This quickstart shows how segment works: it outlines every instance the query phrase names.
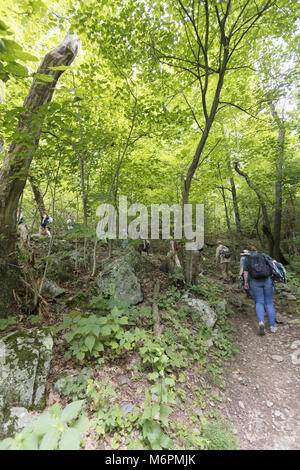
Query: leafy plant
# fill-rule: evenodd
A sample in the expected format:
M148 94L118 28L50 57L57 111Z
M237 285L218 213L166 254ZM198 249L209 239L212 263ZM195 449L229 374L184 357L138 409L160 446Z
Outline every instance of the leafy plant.
M52 406L49 412L41 415L32 423L27 426L19 433L15 434L14 438L8 438L3 440L0 444L0 450L79 450L81 435L89 429L90 425L88 418L82 411L84 400L71 402L62 411L58 403Z
M34 325L38 323L43 319L42 315L30 315L29 318L29 322Z
M173 285L168 288L166 292L160 294L159 297L158 306L160 309L164 309L168 310L176 306L177 303L181 296L181 292L174 286Z
M171 407L166 404L169 403L175 403L173 396L170 392L169 387L174 385L174 380L170 378L161 379L161 383L154 384L150 389L152 397L151 397L148 388L145 392L145 398L144 411L139 421L139 423L142 427L143 438L149 447L154 450L169 449L173 446L173 442L163 430L162 427L168 427L168 420L169 414L173 411Z
M203 278L201 281L201 285L199 286L191 285L190 288L191 292L193 292L203 297L207 300L209 304L214 305L215 305L216 301L217 300L215 299L220 300L224 298L224 290L223 286L220 285L212 280L207 278Z
M187 425L181 422L176 422L178 423L171 424L171 428L176 434L176 441L186 450L204 450L208 449L209 443L208 439L203 436L203 432L200 421L194 417L190 420L193 421L193 425Z
M66 342L70 345L70 351L68 351L67 356L73 355L80 361L86 359L97 359L99 364L103 363L101 356L105 346L114 350L119 348L119 343L124 333L123 325L127 325L128 321L127 316L122 316L122 313L115 306L111 313L103 317L98 316L94 314L88 315L78 314L76 311L74 315L66 317L63 324L60 328L69 330L65 337Z
M88 402L90 403L94 413L94 427L98 435L103 435L107 432L118 430L124 430L131 431L132 425L138 418L137 409L133 414L128 413L125 418L123 412L118 405L110 402L117 396L113 386L110 382L110 378L106 378L101 384L96 380L89 379L86 393Z
M17 321L15 317L11 317L7 318L0 318L0 331L2 331L6 329L8 327L16 324L16 320Z
M87 368L83 368L76 377L68 376L60 378L60 394L65 396L72 395L72 399L74 400L86 397L87 380L91 378L93 374L92 370Z

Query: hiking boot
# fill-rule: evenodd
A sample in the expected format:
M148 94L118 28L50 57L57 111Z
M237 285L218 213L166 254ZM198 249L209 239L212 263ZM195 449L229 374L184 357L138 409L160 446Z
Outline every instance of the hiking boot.
M264 324L263 322L259 322L259 329L258 334L261 335L265 335L265 331Z
M271 334L272 333L276 333L277 331L277 327L275 326L271 326L270 329Z

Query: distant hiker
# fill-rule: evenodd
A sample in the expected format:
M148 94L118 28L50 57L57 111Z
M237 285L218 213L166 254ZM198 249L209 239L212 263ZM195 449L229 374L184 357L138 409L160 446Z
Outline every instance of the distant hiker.
M245 257L250 255L250 251L246 249L244 249L242 253L239 254L241 255L240 262L239 279L241 282L241 287L245 288L244 269L243 262L245 258ZM248 297L252 297L251 296L249 289L245 289L246 294Z
M18 209L17 213L17 217L18 227L20 230L21 245L21 249L26 249L28 246L28 229L25 223L25 220L22 214L21 209Z
M230 270L231 254L229 248L224 245L223 245L221 241L217 241L218 246L216 250L216 260L218 261L220 260L222 275L224 284L225 283L229 283L232 278L232 274Z
M73 222L71 214L69 213L67 217L67 228L68 230L72 230L73 228L72 222L73 224Z
M264 318L264 309L266 309L270 331L274 334L277 330L275 323L275 311L273 302L274 290L271 274L271 269L266 256L262 253L258 253L257 251L252 251L249 256L245 256L243 260L243 271L245 282L245 288L247 291L250 287L251 294L255 301L256 313L259 327L258 331L259 335L265 335Z
M122 249L126 249L127 247L128 242L127 235L128 237L128 232L124 229L123 228L122 236L123 240L121 245L120 248Z
M25 220L22 213L21 209L18 209L17 212L17 219L18 225L25 223Z
M41 223L39 229L39 236L41 236L42 232L45 231L49 238L51 238L51 234L49 228L46 226L49 224L54 220L44 211L41 218Z
M141 253L142 252L146 252L148 256L150 248L150 241L148 240L143 240L143 243L138 247L138 251Z

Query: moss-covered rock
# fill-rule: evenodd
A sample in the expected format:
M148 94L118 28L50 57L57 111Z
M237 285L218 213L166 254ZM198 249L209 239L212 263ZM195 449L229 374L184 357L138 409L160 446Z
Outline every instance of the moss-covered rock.
M23 407L30 410L36 409L40 410L44 408L46 403L45 392L47 376L49 371L52 354L53 341L51 336L44 330L33 329L31 330L14 332L0 339L0 422L4 423L9 418L11 407ZM0 425L0 435L3 430Z
M138 251L131 247L128 251L114 261L106 263L103 268L96 281L100 296L109 291L113 285L115 297L124 300L129 301L129 303L134 305L143 301L143 294L139 280L145 277L154 268L147 258L147 255L141 254Z

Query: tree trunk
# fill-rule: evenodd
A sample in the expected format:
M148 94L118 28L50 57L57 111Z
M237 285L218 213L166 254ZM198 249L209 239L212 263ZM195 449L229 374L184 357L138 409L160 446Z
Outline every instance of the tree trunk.
M278 127L279 134L278 135L278 149L276 161L276 170L275 193L275 206L274 229L274 257L279 259L280 255L281 226L282 224L282 176L283 158L284 150L285 128L283 122L280 120L275 108L274 104L271 100L270 104L271 112L272 116L276 123Z
M224 146L225 147L227 168L229 173L229 178L231 189L234 213L234 219L236 227L237 234L237 238L240 239L241 237L241 228L240 217L236 188L233 173L230 155L230 151L228 146L226 142ZM225 138L225 132L223 128L222 133Z
M63 70L51 70L50 67L69 66L76 57L79 45L77 36L68 34L59 46L46 54L37 72L53 78L51 82L34 79L24 103L18 126L18 138L11 143L0 172L0 285L6 287L0 291L0 317L7 317L13 311L14 289L18 287L16 280L20 274L17 266L15 248L17 236L16 213L18 202L26 183L32 159L39 142L44 116L39 108L51 102L56 84Z
M228 231L231 235L231 227L229 215L227 204L226 196L224 187L222 183L222 178L220 169L220 165L218 162L218 171L221 184L220 188L224 205L226 221L228 230Z
M263 199L262 195L258 189L254 185L250 180L247 174L241 171L238 166L238 162L234 162L234 167L237 173L244 177L249 187L254 190L258 198L260 205L262 213L263 219L263 232L266 236L268 241L268 248L269 254L272 258L274 255L274 238L272 233L271 226L266 206ZM289 264L285 258L282 252L280 251L277 259L284 264Z
M241 237L241 226L239 208L238 204L236 188L232 170L232 168L229 156L227 158L227 164L228 170L230 174L230 181L232 198L235 217L235 221L237 233L239 238Z
M35 200L37 204L41 217L42 217L44 212L46 211L44 201L43 196L39 188L38 184L35 179L32 175L29 175L29 180L31 185Z

